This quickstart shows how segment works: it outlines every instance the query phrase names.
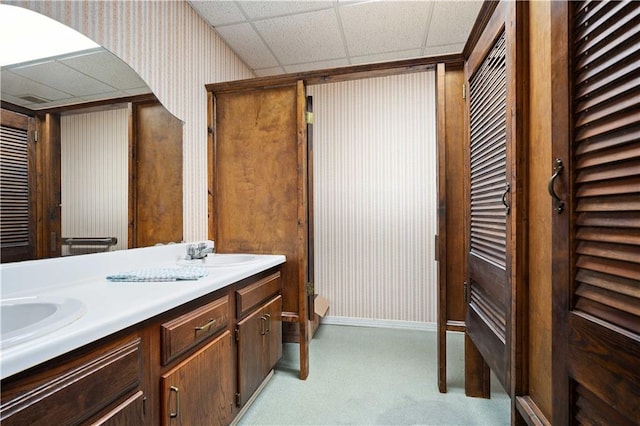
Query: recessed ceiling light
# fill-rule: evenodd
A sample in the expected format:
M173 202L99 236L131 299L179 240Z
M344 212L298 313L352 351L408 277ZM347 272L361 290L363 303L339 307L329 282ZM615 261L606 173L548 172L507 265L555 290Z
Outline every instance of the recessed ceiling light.
M19 63L65 54L72 52L99 47L96 43L84 35L57 21L36 12L18 6L0 5L0 66L4 66Z

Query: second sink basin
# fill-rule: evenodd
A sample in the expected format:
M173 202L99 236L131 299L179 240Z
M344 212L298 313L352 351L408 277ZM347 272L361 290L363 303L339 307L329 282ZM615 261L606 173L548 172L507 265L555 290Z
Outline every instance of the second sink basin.
M1 300L0 305L0 345L4 348L27 341L63 327L73 322L86 313L86 306L77 299L67 298L52 298L25 297Z
M193 266L195 265L209 267L233 267L246 265L260 260L259 256L251 254L227 254L217 253L215 254L210 254L203 259L183 260L178 261L178 264L182 266Z

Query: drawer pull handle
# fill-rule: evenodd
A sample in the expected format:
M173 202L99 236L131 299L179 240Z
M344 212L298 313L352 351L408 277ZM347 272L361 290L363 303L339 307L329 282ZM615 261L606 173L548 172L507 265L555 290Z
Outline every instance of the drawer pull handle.
M270 332L270 328L271 316L270 314L265 314L264 316L266 319L266 331L267 333Z
M261 319L261 329L260 333L261 335L265 335L267 331L267 328L266 323L267 325L267 320L266 316L263 315L260 319Z
M216 321L216 319L211 319L204 325L195 327L195 331L199 331L208 330L215 325Z
M175 392L176 396L176 411L169 414L171 419L172 418L176 418L179 416L180 410L180 399L179 388L175 387L176 386L171 386L170 389L171 392Z

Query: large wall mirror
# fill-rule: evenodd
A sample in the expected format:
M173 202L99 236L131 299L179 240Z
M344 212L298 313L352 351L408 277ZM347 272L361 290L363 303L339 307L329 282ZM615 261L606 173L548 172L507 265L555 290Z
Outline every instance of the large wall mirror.
M0 36L2 57L0 96L2 103L2 217L3 227L1 251L3 262L121 249L182 240L182 122L169 113L157 100L145 82L125 63L107 50L94 44L84 45L70 51L57 50L72 44L67 39L49 43L54 37L38 32L51 24L67 32L80 33L35 12L16 6L0 5ZM16 133L21 116L28 117L32 124L26 124L24 147ZM7 174L22 157L26 168L10 179ZM43 51L32 57L20 56L34 50L34 46ZM34 17L43 19L46 24L26 23ZM4 52L17 52L19 57L11 61ZM18 213L25 214L27 222L16 220ZM30 28L23 34L20 28ZM21 198L14 194L22 191ZM28 41L35 38L35 45Z

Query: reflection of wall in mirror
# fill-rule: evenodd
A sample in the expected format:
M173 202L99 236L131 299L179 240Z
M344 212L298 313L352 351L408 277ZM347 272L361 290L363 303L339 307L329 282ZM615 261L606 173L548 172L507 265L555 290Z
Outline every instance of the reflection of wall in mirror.
M103 237L116 237L118 241L112 250L127 249L128 223L128 108L113 109L113 110L67 115L61 117L61 126L62 236L66 238L86 237L90 238Z
M162 1L136 2L117 0L107 2L49 1L3 0L3 4L17 5L42 13L83 33L125 61L141 76L167 109L184 122L184 180L184 240L199 240L207 238L207 127L206 116L207 100L204 84L250 78L255 76L204 20L199 17L186 1ZM171 36L167 37L167 28L171 29Z

